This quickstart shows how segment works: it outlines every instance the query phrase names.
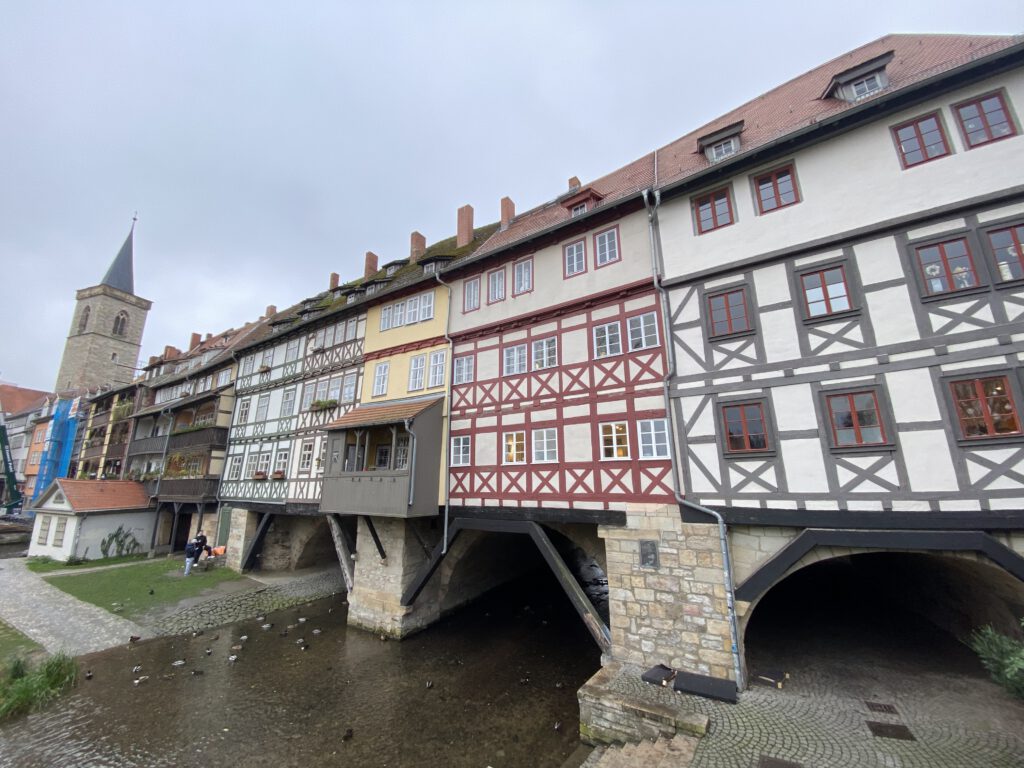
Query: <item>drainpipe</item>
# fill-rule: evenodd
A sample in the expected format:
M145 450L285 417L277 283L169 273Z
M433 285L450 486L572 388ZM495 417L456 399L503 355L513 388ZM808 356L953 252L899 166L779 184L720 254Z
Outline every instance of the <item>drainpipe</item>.
M442 280L439 273L434 272L436 281L447 289L448 295L448 316L446 320L445 336L448 346L449 371L446 380L446 408L448 412L448 427L444 448L445 464L444 507L442 549L442 555L447 554L450 507L450 484L451 424L451 385L454 369L453 342L449 334L450 328L452 287Z
M417 444L418 442L416 434L412 429L413 419L405 419L404 424L406 431L411 435L410 448L410 480L408 498L408 505L412 506L414 499Z
M723 559L724 579L732 638L731 648L737 687L741 691L744 687L743 674L738 645L738 627L736 615L731 558L728 544L727 527L722 515L716 511L685 499L681 491L679 477L679 460L675 446L674 412L671 406L670 381L676 366L674 346L670 331L671 327L668 292L662 284L662 262L658 216L657 212L661 202L660 190L653 190L653 203L650 189L644 189L642 195L648 216L649 230L649 242L654 286L660 296L667 362L667 371L662 383L664 401L670 427L669 451L672 468L673 493L678 504L710 516L716 520Z

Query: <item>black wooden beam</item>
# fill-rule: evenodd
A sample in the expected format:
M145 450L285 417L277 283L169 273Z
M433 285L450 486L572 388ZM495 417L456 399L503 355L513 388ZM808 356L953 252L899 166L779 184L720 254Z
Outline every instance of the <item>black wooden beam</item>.
M251 570L254 564L255 559L261 550L268 529L274 515L270 513L263 513L254 536L245 552L242 561L241 568L242 572Z
M385 560L387 556L375 527L370 516L364 516L364 520L373 540L381 560Z
M448 547L444 548L444 542L439 542L435 547L429 557L413 580L406 588L401 598L400 604L405 607L413 604L436 570L458 536L461 531L460 520L450 522L448 533Z
M477 519L523 521L530 521L544 523L576 523L619 526L626 526L626 515L625 511L609 510L592 510L550 507L494 507L452 506L450 510L451 516L466 519ZM442 514L444 508L440 507Z
M988 534L982 531L911 531L806 529L747 578L735 591L736 600L753 601L765 593L794 565L811 550L818 546L841 547L881 550L972 551L982 553L1017 578L1024 581L1024 558Z
M721 514L728 525L779 526L783 527L892 530L1024 530L1024 510L1005 510L957 512L932 511L928 512L900 512L889 510L877 512L842 510L802 510L719 506L715 505L713 509ZM712 524L716 522L712 517L689 507L683 507L683 522Z

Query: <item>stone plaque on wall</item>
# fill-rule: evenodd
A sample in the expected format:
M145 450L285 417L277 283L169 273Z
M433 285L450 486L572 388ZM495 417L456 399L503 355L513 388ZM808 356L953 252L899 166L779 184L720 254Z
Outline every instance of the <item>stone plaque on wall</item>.
M658 542L654 540L640 540L639 544L640 550L640 563L641 567L658 568L660 565L658 550Z

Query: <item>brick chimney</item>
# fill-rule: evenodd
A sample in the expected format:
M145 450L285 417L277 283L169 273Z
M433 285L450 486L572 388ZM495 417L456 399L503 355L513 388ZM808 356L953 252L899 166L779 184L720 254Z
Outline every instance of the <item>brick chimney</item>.
M164 350L163 357L166 360L171 360L175 359L179 357L181 353L177 348L170 345L166 345Z
M508 196L501 198L500 205L500 228L503 230L507 229L511 221L515 216L515 207L514 203Z
M205 339L206 342L209 342L212 338L212 333L207 333Z
M277 313L277 309L275 305L267 305L265 312L265 318L269 318Z
M190 350L196 348L200 343L203 336L199 333L193 332L191 335L188 349Z
M369 278L378 271L378 257L374 252L367 251L365 255L364 276L365 280Z
M329 289L333 291L337 288L339 284L340 278L339 274L335 272L330 273L329 285Z
M569 189L570 191L581 187L581 183L578 177L574 176L569 178L568 183Z
M414 264L425 253L426 247L425 237L417 231L412 231L410 238L410 262Z
M473 210L472 206L467 204L458 209L457 230L457 247L462 247L468 245L473 239Z

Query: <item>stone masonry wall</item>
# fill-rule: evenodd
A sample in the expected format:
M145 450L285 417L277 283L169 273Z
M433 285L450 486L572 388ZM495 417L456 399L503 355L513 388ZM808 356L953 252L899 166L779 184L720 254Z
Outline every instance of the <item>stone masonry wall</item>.
M242 559L246 548L255 534L258 523L258 515L243 508L230 508L231 521L227 544L227 566L236 571L241 571Z
M723 564L717 525L683 524L676 506L631 504L627 508L626 528L602 526L598 533L604 539L607 553L612 643L611 660L646 667L661 663L686 672L735 681ZM656 543L659 563L655 566L641 564L641 541Z

